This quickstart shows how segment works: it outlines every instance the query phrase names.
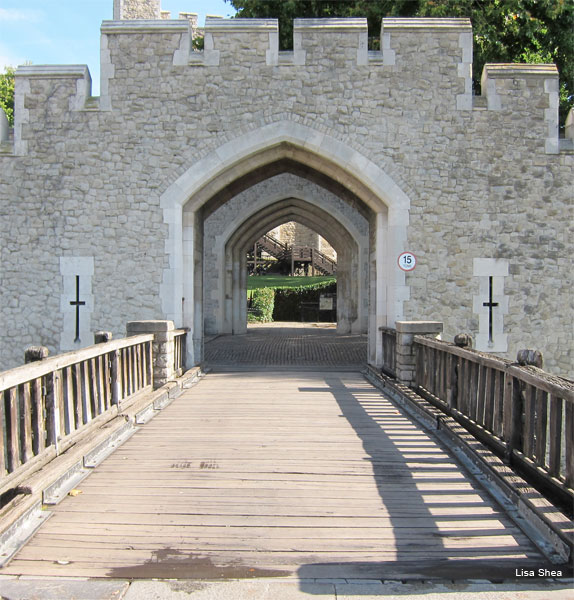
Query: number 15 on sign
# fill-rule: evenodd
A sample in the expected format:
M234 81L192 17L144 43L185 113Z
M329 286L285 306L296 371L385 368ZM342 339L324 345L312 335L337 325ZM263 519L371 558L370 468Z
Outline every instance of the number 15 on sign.
M416 258L414 254L410 252L404 252L399 255L398 260L398 266L404 271L411 271L415 269L416 263Z

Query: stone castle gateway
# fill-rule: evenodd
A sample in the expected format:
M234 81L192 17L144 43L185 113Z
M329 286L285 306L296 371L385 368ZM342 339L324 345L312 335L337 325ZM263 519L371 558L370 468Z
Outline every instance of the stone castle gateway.
M104 21L101 30L101 96L92 98L90 73L85 65L19 67L16 74L15 127L0 124L1 295L0 369L20 365L25 346L42 343L56 353L92 343L92 332L103 328L123 336L127 320L168 319L191 330L190 364L201 362L204 335L246 332L246 251L260 235L287 221L296 221L318 232L338 254L338 332L368 332L370 363L380 365L382 349L378 328L403 320L442 320L447 340L462 331L473 334L476 348L514 356L520 347L541 349L548 370L572 375L573 316L572 281L572 178L574 124L570 114L564 139L558 138L558 73L553 65L487 65L482 76L482 96L472 95L472 24L466 19L383 19L380 52L368 51L366 19L295 20L292 52L279 52L276 20L207 19L204 51L193 51L190 19L167 19L157 0L115 0L113 21ZM404 250L416 255L417 267L405 273L396 262Z

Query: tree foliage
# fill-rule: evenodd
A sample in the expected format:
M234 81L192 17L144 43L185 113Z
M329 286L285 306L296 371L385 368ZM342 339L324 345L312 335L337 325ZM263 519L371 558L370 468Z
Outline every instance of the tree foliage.
M561 83L560 102L561 122L564 122L568 110L574 106L574 3L570 0L227 0L237 11L237 18L279 18L280 34L280 48L286 49L292 46L292 19L300 17L367 17L371 40L380 38L381 19L385 17L468 17L472 21L474 37L474 63L473 67L475 87L479 88L483 66L487 63L555 63L560 71Z
M5 72L0 74L0 108L2 108L7 115L10 125L13 125L14 111L14 75L15 69L11 67L5 67Z

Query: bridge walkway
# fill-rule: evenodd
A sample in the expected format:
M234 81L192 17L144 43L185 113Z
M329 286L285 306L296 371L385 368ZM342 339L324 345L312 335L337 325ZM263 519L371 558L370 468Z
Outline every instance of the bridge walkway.
M293 575L303 578L434 579L499 579L514 578L516 569L533 569L548 566L545 558L480 486L432 436L406 416L356 370L281 371L212 372L170 404L107 459L79 486L81 492L50 508L53 514L1 574L14 575L134 578L203 578L210 579Z

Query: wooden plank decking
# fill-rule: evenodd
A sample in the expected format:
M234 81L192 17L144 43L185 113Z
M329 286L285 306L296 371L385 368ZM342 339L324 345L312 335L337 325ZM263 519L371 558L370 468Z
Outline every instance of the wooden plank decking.
M38 533L0 573L47 576L211 578L265 576L404 578L512 577L516 568L537 568L548 564L531 543L440 446L357 373L212 373L163 411L102 464L81 485L82 494L64 499Z

